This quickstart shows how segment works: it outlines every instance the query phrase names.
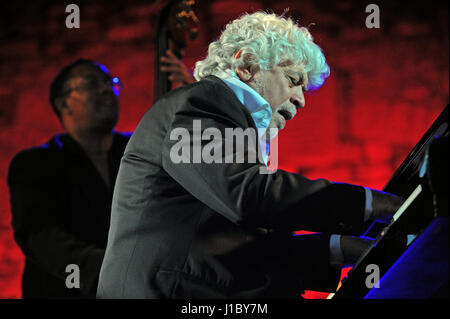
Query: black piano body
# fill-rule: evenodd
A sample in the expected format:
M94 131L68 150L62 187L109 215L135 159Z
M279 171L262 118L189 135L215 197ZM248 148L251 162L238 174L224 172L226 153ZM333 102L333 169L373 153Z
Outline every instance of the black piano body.
M393 220L390 224L372 223L363 236L375 239L374 243L365 251L342 282L332 299L419 299L448 298L449 244L449 118L447 106L406 158L383 189L383 191L399 195L407 199L394 216Z

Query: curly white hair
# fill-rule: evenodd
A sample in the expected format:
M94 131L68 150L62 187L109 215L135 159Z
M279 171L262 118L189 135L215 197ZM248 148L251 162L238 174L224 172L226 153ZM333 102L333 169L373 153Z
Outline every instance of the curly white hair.
M225 76L227 75L236 77L235 68L246 65L257 65L263 70L270 70L279 63L289 60L295 64L301 64L307 73L309 80L308 89L315 89L321 86L330 72L321 48L313 42L313 38L307 28L298 26L292 19L263 12L257 12L250 14L246 13L226 26L219 39L209 45L207 58L196 63L194 73L195 78L199 80L209 75ZM240 58L235 58L236 53L241 50Z

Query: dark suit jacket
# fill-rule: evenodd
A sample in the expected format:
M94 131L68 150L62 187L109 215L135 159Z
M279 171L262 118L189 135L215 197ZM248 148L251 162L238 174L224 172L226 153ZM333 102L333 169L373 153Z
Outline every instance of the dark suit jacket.
M259 174L259 163L174 163L170 156L171 148L179 141L169 138L175 128L185 128L193 135L193 120L201 120L202 130L208 127L218 128L224 137L226 128L255 128L251 115L225 83L216 77L212 76L198 82L172 91L156 103L143 117L133 134L122 158L114 194L108 243L100 275L97 298L164 298L299 297L303 289L335 289L339 279L339 271L329 268L329 233L359 234L363 229L364 191L362 187L344 184L334 184L322 179L311 180L299 175L279 170L274 174ZM292 231L299 229L324 232L320 235L292 237Z
M46 144L22 151L13 158L10 165L8 179L10 189L12 216L12 223L15 239L21 248L26 258L22 283L23 291L23 298L95 298L99 272L104 254L109 226L112 196L112 188L107 187L97 170L79 144L69 134L57 134ZM113 183L117 175L119 164L129 137L115 132L112 146L108 154L110 178ZM79 266L80 288L68 289L65 282L68 275L75 274L73 270L65 271L68 264L75 264Z

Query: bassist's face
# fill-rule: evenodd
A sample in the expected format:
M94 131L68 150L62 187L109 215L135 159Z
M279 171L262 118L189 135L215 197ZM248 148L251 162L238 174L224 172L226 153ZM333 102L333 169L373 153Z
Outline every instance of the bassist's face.
M118 120L119 105L118 90L114 87L111 76L98 68L89 64L84 64L73 69L73 76L67 83L68 90L70 91L66 99L66 106L70 112L66 112L80 129L100 129L111 130L116 124Z

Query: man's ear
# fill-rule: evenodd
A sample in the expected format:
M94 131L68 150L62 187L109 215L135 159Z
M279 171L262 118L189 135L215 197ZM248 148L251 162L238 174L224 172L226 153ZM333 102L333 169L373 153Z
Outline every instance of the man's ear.
M250 68L247 66L239 66L241 67L236 67L235 71L237 75L242 82L246 83L250 81L253 75L250 71Z

